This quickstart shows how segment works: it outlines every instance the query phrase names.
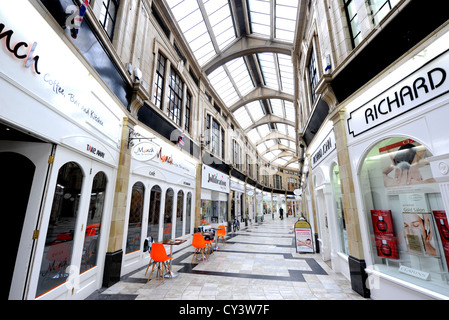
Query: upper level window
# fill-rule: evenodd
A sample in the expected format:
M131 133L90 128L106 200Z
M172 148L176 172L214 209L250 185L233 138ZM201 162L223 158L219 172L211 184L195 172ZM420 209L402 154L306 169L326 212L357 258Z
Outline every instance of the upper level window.
M241 148L239 144L238 144L236 140L233 140L233 166L239 170L241 169L241 159L240 161L241 153Z
M181 114L182 110L183 92L184 83L182 81L180 77L172 67L171 72L169 86L169 98L168 113L168 117L176 123L176 124L181 125Z
M351 38L352 47L355 48L361 41L361 32L359 20L355 1L351 0L345 0L345 7L346 17L348 21L349 26L349 30Z
M369 4L373 18L373 22L375 25L379 24L379 23L400 1L401 0L369 0Z
M112 41L116 18L118 6L118 0L103 0L103 2L100 14L100 20L99 18L100 23L106 32L110 40Z
M318 82L318 77L317 66L314 53L312 50L310 57L309 64L308 63L309 75L310 89L311 93L312 103L314 103L317 97L316 93L315 92L315 88Z
M216 119L212 117L208 114L206 117L206 145L209 146L209 150L213 153L224 158L225 131L221 127L219 123Z
M187 93L185 109L185 123L184 128L186 132L190 133L190 129L191 109L192 97L190 93L188 91Z
M159 53L156 68L155 80L154 85L154 92L153 101L154 103L158 108L162 109L162 102L164 91L165 72L166 64L166 60L167 60L164 56Z

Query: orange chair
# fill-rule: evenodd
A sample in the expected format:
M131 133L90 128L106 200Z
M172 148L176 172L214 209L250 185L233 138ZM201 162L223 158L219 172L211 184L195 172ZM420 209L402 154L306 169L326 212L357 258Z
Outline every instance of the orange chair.
M156 263L157 265L157 278L160 274L162 276L163 284L164 282L164 278L165 268L167 268L171 278L171 272L170 267L168 261L174 258L172 257L168 257L164 245L161 243L153 243L152 246L150 255L151 259L149 264L145 273L145 276L151 263L153 260L153 265L152 270L148 279L147 282L149 281L154 270Z
M225 226L223 225L219 225L218 228L216 236L217 236L217 244L218 246L218 241L221 236L223 244L223 245L225 244L226 230Z
M207 254L205 251L208 245L206 243L202 234L200 233L195 233L193 236L192 242L192 246L196 249L192 258L192 263L197 255L201 253L203 260L205 256L206 261L208 259Z

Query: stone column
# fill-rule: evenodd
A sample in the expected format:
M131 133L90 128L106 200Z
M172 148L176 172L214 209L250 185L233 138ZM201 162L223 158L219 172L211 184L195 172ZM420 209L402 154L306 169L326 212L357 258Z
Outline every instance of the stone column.
M353 179L356 178L352 174L348 149L347 144L346 129L344 117L344 109L336 112L332 119L334 128L338 161L339 166L344 213L346 224L349 252L349 263L352 289L364 297L369 297L370 293L366 285L367 274L365 272L366 264L364 258L363 246L359 221L359 217L354 188Z
M109 287L120 280L121 267L123 255L123 248L122 248L124 233L124 227L126 215L127 196L129 188L129 181L131 158L131 151L128 146L129 134L133 129L136 123L131 119L124 116L121 139L121 146L114 198L110 227L109 238L106 256L103 279L103 286Z

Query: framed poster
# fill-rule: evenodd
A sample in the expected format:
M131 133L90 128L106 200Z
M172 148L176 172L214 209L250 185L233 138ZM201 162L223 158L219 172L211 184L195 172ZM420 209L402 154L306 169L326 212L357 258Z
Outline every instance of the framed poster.
M298 253L314 253L313 242L312 229L310 224L303 216L295 224L295 235L296 249Z
M397 240L395 236L392 215L390 210L371 210L371 215L376 244L377 254L379 257L393 259L399 259L399 252L397 244Z

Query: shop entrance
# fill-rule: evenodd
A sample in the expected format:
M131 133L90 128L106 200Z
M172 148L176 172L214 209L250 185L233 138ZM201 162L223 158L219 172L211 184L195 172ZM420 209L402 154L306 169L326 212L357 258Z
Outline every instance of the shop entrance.
M36 235L34 231L38 223L42 208L42 202L49 166L48 160L53 151L53 145L39 140L0 123L0 156L1 196L1 211L6 229L5 236L4 250L6 250L6 273L7 285L4 290L7 299L24 299L30 271L30 262L35 246Z

